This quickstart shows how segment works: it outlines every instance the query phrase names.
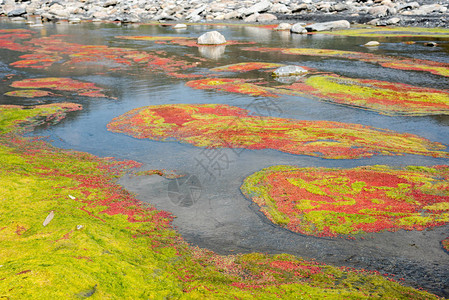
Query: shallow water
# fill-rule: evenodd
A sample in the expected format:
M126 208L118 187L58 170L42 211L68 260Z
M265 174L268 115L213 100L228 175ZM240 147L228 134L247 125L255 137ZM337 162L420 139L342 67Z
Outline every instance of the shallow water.
M143 163L145 169L165 169L191 175L190 180L179 188L179 193L192 195L189 201L177 202L169 192L174 192L173 181L158 176L122 178L120 182L140 199L172 213L177 217L173 223L188 242L225 254L256 251L272 253L286 252L328 263L372 269L404 277L406 283L428 289L437 294L449 296L449 255L443 251L440 241L449 235L449 225L418 232L405 231L370 234L355 240L310 237L288 231L272 224L258 211L257 207L242 195L239 188L244 178L265 167L280 164L303 166L344 167L379 164L399 166L449 164L449 159L413 155L393 156L376 156L371 158L351 160L336 160L289 154L273 150L221 149L209 150L174 141L164 142L137 139L126 135L109 132L106 126L112 119L132 109L148 105L190 103L220 103L246 108L258 115L307 120L326 120L361 124L415 134L440 143L449 144L449 116L399 117L386 116L370 111L318 101L304 97L284 96L277 98L267 98L207 90L195 90L184 85L190 79L175 79L163 73L132 66L124 70L110 71L114 66L110 64L71 69L61 61L46 69L15 68L10 66L22 53L0 48L0 79L0 95L12 89L5 78L6 74L16 74L12 80L36 77L66 77L95 83L116 99L90 98L73 95L68 97L28 99L0 96L0 104L17 104L28 105L68 101L83 104L84 110L70 114L61 123L48 127L40 127L32 134L46 137L57 147L88 152L100 156L135 160ZM243 47L315 48L346 50L384 55L418 58L449 63L448 47L429 48L423 45L425 38L391 38L375 50L361 46L374 38L332 36L320 34L301 36L257 27L196 25L182 31L159 25L126 26L88 23L75 25L61 24L45 24L43 28L33 29L40 36L65 35L63 39L72 43L130 48L148 52L165 51L171 55L202 63L193 73L209 73L210 68L240 62L275 62L300 65L353 78L367 78L449 90L449 80L445 77L422 72L395 70L356 60L242 51ZM159 44L152 41L138 41L118 39L114 36L135 35L154 35L196 37L209 30L219 30L229 40L258 43L251 45L228 45L221 49L189 47L173 44ZM224 73L219 76L246 78L263 78L271 84L275 83L268 72L253 71L246 73ZM23 24L1 21L0 28L28 28ZM401 43L410 40L417 41L413 46Z

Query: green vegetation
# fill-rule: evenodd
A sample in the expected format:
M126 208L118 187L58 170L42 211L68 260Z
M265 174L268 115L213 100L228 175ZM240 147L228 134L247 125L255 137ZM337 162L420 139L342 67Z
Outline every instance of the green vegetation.
M266 299L276 298L319 299L326 297L345 299L387 298L392 299L431 299L436 297L428 293L403 286L376 273L328 266L287 255L270 256L256 253L232 256L220 256L208 251L188 246L170 226L171 215L141 203L115 183L117 177L139 164L135 162L103 159L84 153L55 149L39 139L24 138L21 134L39 124L60 120L67 112L81 109L80 105L63 103L26 108L18 106L0 106L0 239L0 299L76 299L89 297L93 299ZM45 227L43 222L51 213L55 215Z

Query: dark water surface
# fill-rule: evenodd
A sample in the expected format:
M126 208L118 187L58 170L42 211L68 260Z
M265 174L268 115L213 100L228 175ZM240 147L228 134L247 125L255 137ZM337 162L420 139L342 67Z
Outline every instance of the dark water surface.
M449 116L407 117L391 117L364 110L322 102L302 97L284 96L270 99L239 94L193 89L185 86L186 79L174 79L162 73L135 67L114 72L108 70L109 66L72 70L58 63L47 70L13 68L8 65L24 53L0 49L0 79L9 74L16 74L14 80L36 77L67 77L96 83L117 99L77 97L40 99L42 104L63 101L81 103L85 109L70 114L62 122L54 126L38 128L33 134L47 137L57 147L89 152L96 155L136 160L143 163L145 169L165 169L191 175L190 180L178 189L181 194L193 194L190 202L178 202L172 198L173 181L158 176L122 178L120 182L142 200L154 204L157 208L171 212L177 217L173 223L188 242L225 254L257 251L271 253L286 252L327 263L371 269L404 277L407 284L427 289L440 295L449 296L449 254L443 251L440 241L449 235L449 225L423 231L404 231L367 234L364 239L318 238L294 233L271 224L239 190L244 178L265 167L280 164L301 166L346 167L379 164L399 166L449 164L449 160L415 155L391 156L352 160L335 160L288 154L273 150L252 150L230 149L208 150L177 142L161 142L138 139L125 135L107 131L106 125L114 118L132 109L148 105L190 103L219 103L247 108L256 114L302 120L327 120L361 124L415 134L445 144L449 144ZM304 36L255 27L194 25L182 31L159 25L123 26L115 24L89 24L76 25L60 24L47 24L42 28L33 29L43 36L66 35L63 40L81 44L131 48L143 51L163 51L187 59L192 59L185 54L206 59L195 72L207 73L210 68L233 63L261 61L300 65L349 77L374 79L449 90L449 80L445 77L419 72L395 70L360 61L331 58L300 56L242 51L242 47L318 48L345 50L449 62L448 47L431 48L423 46L424 38L392 38L375 50L360 46L374 38L332 36L319 34ZM258 43L253 45L229 45L217 52L209 48L188 47L172 44L158 44L151 41L133 41L113 38L120 35L158 35L196 37L209 30L218 30L229 40ZM0 104L37 105L37 100L0 96ZM254 72L238 74L229 73L227 77L258 78L273 81L268 72ZM27 28L25 24L9 23L2 21L0 28ZM8 82L0 83L0 95L11 89ZM210 162L218 157L227 159L214 167ZM402 44L408 40L417 41L414 45Z

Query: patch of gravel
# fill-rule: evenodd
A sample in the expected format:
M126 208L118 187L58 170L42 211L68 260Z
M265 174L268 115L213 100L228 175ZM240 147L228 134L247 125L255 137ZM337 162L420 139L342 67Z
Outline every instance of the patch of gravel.
M347 20L353 24L367 24L381 26L388 25L449 28L449 0L434 1L428 0L349 0L345 1L337 0L332 1L306 0L208 0L100 0L33 0L29 1L19 0L0 0L0 15L7 16L14 20L27 20L32 16L36 16L43 21L52 21L67 20L74 23L84 20L115 21L126 23L133 23L153 21L170 22L218 22L279 23L283 21L316 23L337 20Z

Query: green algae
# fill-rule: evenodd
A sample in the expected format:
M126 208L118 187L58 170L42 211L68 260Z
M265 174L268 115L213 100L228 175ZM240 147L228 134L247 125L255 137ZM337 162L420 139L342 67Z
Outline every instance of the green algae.
M449 114L449 91L414 86L405 84L366 79L357 79L334 75L317 75L303 78L300 81L288 86L279 86L278 93L312 96L324 100L340 104L354 106L379 112L379 113L389 115L430 115Z
M449 29L443 28L429 28L407 27L395 27L367 28L363 28L358 27L346 30L330 31L324 31L319 33L335 35L353 36L368 37L385 38L392 37L413 37L434 38L449 39Z
M394 56L377 55L372 53L366 53L351 51L328 49L300 48L277 48L255 47L247 47L241 49L246 51L267 52L277 52L285 54L301 56L312 56L327 57L362 61L375 64L379 64L383 67L401 70L406 70L428 72L437 75L449 77L449 64L435 61Z
M72 299L89 297L95 299L162 299L166 298L199 299L267 299L275 296L286 298L301 296L308 299L320 299L326 296L342 299L400 298L430 299L436 297L425 292L402 286L373 272L333 267L287 255L270 256L256 253L243 255L219 256L209 251L189 247L170 226L171 216L141 203L115 183L116 178L131 168L138 166L135 162L122 162L73 151L58 150L39 140L23 138L21 134L44 122L60 120L66 113L82 108L75 104L51 104L25 109L19 106L1 106L0 123L0 195L0 214L0 297L15 299L46 299L58 297ZM54 212L54 217L46 227L41 223L50 212Z

